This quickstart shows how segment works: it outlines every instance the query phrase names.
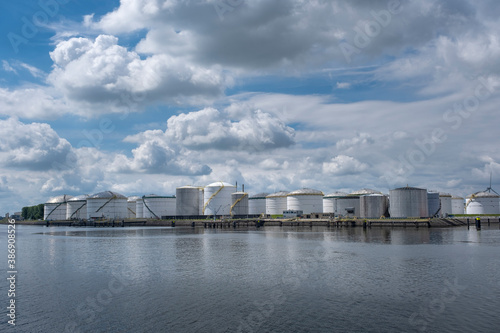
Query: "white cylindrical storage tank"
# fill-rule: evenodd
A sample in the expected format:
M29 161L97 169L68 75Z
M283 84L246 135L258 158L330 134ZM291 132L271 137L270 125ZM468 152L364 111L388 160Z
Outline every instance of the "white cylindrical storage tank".
M382 194L371 194L369 195L364 195L360 197L360 212L359 216L362 218L378 218L382 217L386 213L388 206L388 200L386 196Z
M426 216L433 217L439 215L441 215L440 198L439 193L437 192L431 191L427 193L428 203L428 215Z
M318 190L305 188L291 192L287 196L287 210L294 210L301 211L305 214L318 213L323 213L323 199L324 193Z
M491 192L485 191L473 194L467 197L466 204L466 214L476 215L485 214L500 214L500 207L499 203L500 196Z
M196 216L200 215L200 208L203 205L202 188L194 186L185 186L176 188L176 216Z
M440 204L441 207L440 214L441 217L445 217L452 214L452 198L451 194L441 192L440 194L439 192Z
M204 196L203 215L209 216L210 215L230 215L230 208L232 204L231 198L231 194L237 191L234 185L220 181L207 185L204 190Z
M249 214L249 200L248 193L242 192L235 192L231 194L232 202L231 209L230 207L230 212L231 216L245 216Z
M348 194L344 192L335 192L325 195L323 198L323 213L337 213L337 199L341 197L347 196Z
M268 193L259 193L249 197L249 214L251 215L255 215L266 214L266 196L270 195Z
M456 196L452 196L451 201L452 209L451 207L452 214L456 215L459 214L465 214L465 201L463 197Z
M60 196L52 197L44 204L44 220L65 220L67 211L67 201L73 197L65 194Z
M428 207L428 203L427 190L413 187L405 187L401 188L390 190L390 217L403 218L427 217L429 212Z
M127 210L128 218L131 219L137 218L136 213L137 200L141 197L137 196L129 196L127 200Z
M266 214L269 215L282 215L283 211L287 210L287 196L289 192L285 191L280 191L266 196Z
M67 201L66 216L67 221L68 220L75 219L86 219L87 217L87 201L88 195L81 195L73 197Z
M176 196L160 196L155 194L151 194L142 197L143 201L143 218L149 218L160 219L164 216L176 216Z
M142 197L138 197L140 198L136 199L136 206L135 210L136 214L136 218L144 218L144 208L143 201Z
M338 197L336 200L337 210L336 214L343 216L359 216L360 212L360 196L358 195L353 195L349 194L349 195L341 197Z
M115 192L109 191L101 192L92 195L87 198L87 218L98 218L119 219L123 219L128 217L127 208L127 197Z

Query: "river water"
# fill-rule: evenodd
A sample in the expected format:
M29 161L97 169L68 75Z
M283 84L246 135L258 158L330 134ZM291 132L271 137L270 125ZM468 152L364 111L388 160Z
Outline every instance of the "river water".
M473 228L419 229L306 228L210 229L133 227L129 228L90 228L17 226L16 329L7 324L7 279L1 279L2 318L0 332L498 332L500 325L500 231L497 224L478 231ZM7 227L1 226L0 245L5 258L0 266L7 277Z

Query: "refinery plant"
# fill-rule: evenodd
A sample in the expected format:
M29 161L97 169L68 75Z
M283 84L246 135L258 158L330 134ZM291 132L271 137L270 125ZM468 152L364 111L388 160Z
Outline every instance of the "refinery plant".
M202 219L212 217L253 218L265 217L269 218L283 216L284 212L299 215L374 219L383 218L397 218L401 219L443 217L466 214L471 215L500 214L500 196L490 186L485 190L469 195L466 199L446 193L437 192L409 186L393 189L387 194L365 188L351 193L337 192L326 194L319 190L305 188L292 191L279 191L275 193L261 193L250 195L244 191L244 184L238 192L238 185L218 181L205 186L183 186L176 189L175 195L161 195L153 194L128 197L110 190L89 195L84 194L76 196L64 195L51 198L44 204L44 220L134 219Z

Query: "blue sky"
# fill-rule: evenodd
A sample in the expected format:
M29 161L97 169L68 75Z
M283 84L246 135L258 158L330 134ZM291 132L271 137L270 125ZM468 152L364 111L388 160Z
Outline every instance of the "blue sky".
M495 184L500 178L499 112L500 70L500 24L497 19L500 9L496 1L446 0L401 1L321 1L208 0L204 1L150 0L94 1L47 0L10 2L1 5L0 78L0 212L19 211L21 207L45 202L50 197L62 194L78 195L110 189L127 195L176 193L174 188L188 184L205 185L218 180L245 185L246 190L253 193L309 187L328 192L340 190L349 192L367 187L382 191L408 184L463 196L487 188L491 172Z

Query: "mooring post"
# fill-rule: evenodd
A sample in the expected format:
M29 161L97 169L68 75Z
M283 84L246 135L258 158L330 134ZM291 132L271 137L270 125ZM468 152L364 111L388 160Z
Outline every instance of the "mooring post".
M367 223L366 218L363 222L363 229L366 229L367 227Z
M476 220L476 229L479 230L481 229L481 221L480 217L477 217Z
M488 226L490 226L490 220L489 216L487 220Z
M467 218L467 226L469 230L470 228L470 220L471 219Z

